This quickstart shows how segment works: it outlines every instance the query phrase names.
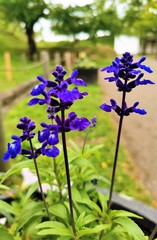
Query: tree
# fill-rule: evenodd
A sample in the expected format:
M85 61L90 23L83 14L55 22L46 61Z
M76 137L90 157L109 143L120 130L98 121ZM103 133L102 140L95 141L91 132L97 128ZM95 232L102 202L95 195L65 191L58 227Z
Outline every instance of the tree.
M87 33L90 39L95 40L99 31L108 31L113 35L120 31L121 27L121 22L119 18L118 17L115 6L113 5L112 1L104 0L95 0L92 4L88 4L82 7L76 5L75 7L70 6L66 8L65 8L61 5L56 5L52 10L50 14L50 16L52 24L52 31L54 31L58 34L69 36L73 36L74 39L76 39L78 34L81 33ZM110 3L112 4L107 4Z
M61 4L57 4L51 9L50 16L51 23L52 29L56 34L63 35L70 37L73 37L74 40L76 40L76 35L82 31L83 31L83 18L84 14L81 8L77 6L74 7L70 6L69 6L66 8L64 8Z
M128 8L125 14L124 20L125 32L132 33L130 34L135 34L140 37L142 46L142 53L145 54L145 51L147 43L148 38L152 40L152 44L157 38L157 20L156 22L157 16L157 1L149 0L141 1L143 0L136 0L132 1L128 1Z
M22 25L25 31L27 38L29 49L29 56L32 61L37 51L36 44L34 38L34 25L40 18L48 16L45 13L45 9L48 9L48 5L46 4L44 0L7 0L9 1L4 0L0 0L0 12L3 12L5 19L8 23L11 22L16 22Z

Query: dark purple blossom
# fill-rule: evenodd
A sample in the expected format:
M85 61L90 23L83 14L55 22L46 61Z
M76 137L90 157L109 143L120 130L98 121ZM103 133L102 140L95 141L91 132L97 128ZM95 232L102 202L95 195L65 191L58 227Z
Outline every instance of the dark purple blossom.
M40 123L44 130L38 131L38 140L41 144L41 147L35 150L32 149L32 144L31 140L34 138L35 134L33 131L36 127L34 122L30 119L26 117L21 118L19 124L17 124L17 128L22 130L22 135L16 139L14 138L14 142L8 145L8 149L4 156L3 161L7 160L11 157L13 158L19 154L24 155L28 158L36 158L41 154L50 157L55 157L59 155L59 150L56 146L59 142L59 133L67 132L73 130L83 131L85 129L90 125L90 121L84 117L80 118L73 112L69 113L68 117L64 119L61 113L61 118L57 112L63 112L67 109L69 109L76 99L81 99L89 93L85 92L80 92L77 86L88 86L83 80L78 78L78 70L74 70L69 78L65 79L66 72L61 65L57 65L55 69L52 73L54 80L48 80L41 76L36 77L40 83L32 89L31 94L33 97L27 105L31 106L38 104L41 105L47 104L47 108L48 118L52 120L52 124ZM26 140L30 143L30 149L23 149L20 144ZM73 87L69 85L77 85Z
M27 117L22 117L24 118L20 118L20 122L21 123L17 124L17 128L22 130L23 132L22 131L22 135L21 137L22 141L32 139L35 135L35 133L31 131L34 130L36 126L35 127L35 122L32 122L31 119L30 119Z
M134 105L133 106L128 108L126 104L127 103L124 103L123 108L123 109L117 105L116 101L113 99L110 100L111 104L112 105L105 104L105 103L100 106L101 109L107 112L111 112L113 110L120 116L127 116L134 112L139 114L142 115L146 114L146 111L143 109L135 108L138 106L139 102L134 103Z
M72 84L72 83L79 86L87 86L87 83L82 80L83 79L77 78L78 74L78 70L76 68L72 73L69 79L65 80L69 83L67 84Z
M15 141L11 143L8 143L8 149L5 153L2 159L4 161L6 161L10 159L10 158L14 158L19 154L21 153L21 138L16 136L12 136L12 139L16 140Z
M155 83L150 80L146 79L143 79L144 73L140 70L143 70L149 73L153 73L149 66L142 64L145 61L146 57L142 57L139 61L135 62L133 62L133 56L128 52L127 52L122 55L122 58L117 58L113 61L111 65L106 67L102 69L102 71L106 71L109 73L113 73L113 76L108 77L104 78L110 82L115 82L116 85L119 91L123 92L123 102L121 107L117 105L116 101L114 99L110 99L111 105L109 105L105 103L100 106L101 109L107 112L111 112L113 110L120 116L127 116L132 112L134 112L142 115L147 113L144 109L140 109L136 108L139 103L137 102L131 107L128 108L125 101L126 95L126 93L131 92L133 88L134 88L140 85L154 84Z
M82 117L82 118L75 117L75 119L74 120L70 122L70 130L75 130L82 131L86 129L90 124L90 121L86 118Z
M68 131L75 130L82 131L86 129L90 124L90 122L87 118L81 117L79 118L75 112L71 112L67 115L69 116L64 120L64 124L61 119L58 115L55 117L55 121L56 121L59 132L65 131L66 132L70 132Z
M24 118L20 118L20 123L16 125L18 129L22 130L22 134L20 137L18 136L13 135L12 138L15 141L11 143L8 143L8 149L1 160L6 161L10 159L8 158L15 158L18 154L23 155L24 155L29 158L31 158L33 157L33 153L29 150L25 149L22 148L22 142L24 142L26 140L30 141L33 137L34 139L35 134L33 131L35 128L36 127L34 122L33 122L27 117L22 117ZM39 156L40 154L39 148L34 154L36 155L34 156Z
M34 98L29 101L28 105L31 106L38 104L41 105L45 104L48 105L48 110L47 110L50 114L49 113L48 118L53 118L54 114L61 110L61 108L67 109L73 104L75 100L80 99L89 94L86 92L80 92L77 87L72 88L72 86L69 90L69 86L73 84L73 85L82 86L87 86L87 84L81 79L77 78L78 72L78 70L74 70L69 78L65 79L64 78L66 74L66 72L61 65L57 65L55 71L52 72L52 74L55 78L54 81L47 80L39 75L37 78L42 83L36 86L32 89L31 94ZM40 97L36 97L40 95L42 96ZM50 111L51 108L51 113Z
M129 92L134 88L139 85L155 84L151 81L146 79L141 80L141 79L144 75L141 71L141 69L149 73L152 73L152 70L146 65L141 64L144 60L145 62L146 57L142 57L138 62L133 63L133 56L128 52L127 52L123 54L122 58L116 58L115 61L113 61L111 65L106 67L102 69L102 71L106 71L109 73L113 73L114 76L112 76L104 78L104 79L109 81L110 82L115 82L118 88L118 91L124 91Z
M57 126L52 124L49 125L45 123L41 123L41 126L45 128L43 130L38 132L38 139L41 144L42 142L41 153L41 154L45 155L49 157L53 157L53 158L59 155L59 149L56 147L55 146L59 141L58 132L58 128Z

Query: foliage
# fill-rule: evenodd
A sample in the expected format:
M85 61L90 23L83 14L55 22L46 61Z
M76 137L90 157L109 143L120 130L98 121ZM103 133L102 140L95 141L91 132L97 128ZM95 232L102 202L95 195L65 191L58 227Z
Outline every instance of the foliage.
M61 5L60 4L55 6L51 11L52 30L59 34L68 36L72 36L75 41L77 39L77 35L81 33L86 33L89 37L90 39L95 40L101 31L105 36L105 31L109 32L110 35L114 35L120 32L121 28L121 22L117 15L115 6L111 0L109 5L109 2L105 0L98 0L100 1L95 1L82 7L75 5L77 6L70 6L66 8ZM111 17L115 21L110 21ZM65 26L65 22L67 23Z
M108 196L103 195L97 191L91 181L92 178L96 178L101 182L102 186L105 179L98 175L96 170L90 161L90 156L97 153L97 152L101 146L92 150L90 147L87 151L87 148L84 157L79 148L74 145L75 149L73 148L69 149L69 160L71 172L71 178L74 184L72 188L73 198L75 205L75 217L77 233L77 237L74 237L71 228L69 215L68 204L66 197L67 194L65 186L65 173L63 170L64 163L62 154L57 158L55 163L49 158L41 159L38 162L43 184L46 181L49 187L46 199L49 205L49 210L53 217L52 221L48 221L44 210L37 191L38 186L37 183L32 184L28 190L18 191L21 189L15 189L14 199L11 204L11 205L3 201L0 202L0 213L6 217L9 225L7 229L2 226L2 230L6 232L6 240L13 239L10 237L14 234L15 240L18 236L22 236L18 239L24 239L29 236L30 239L45 239L44 237L56 236L54 239L75 239L99 239L99 236L105 235L105 239L111 239L112 234L114 236L120 235L122 239L144 239L144 235L137 227L133 221L128 219L128 217L139 217L129 212L112 210L107 214L107 202ZM4 176L1 183L11 176L15 177L17 173L20 173L22 168L29 167L33 173L35 171L32 160L25 160L13 165L11 169ZM129 232L130 236L125 232ZM55 166L56 163L57 169ZM53 193L51 190L52 187Z
M127 11L125 13L124 22L126 31L128 32L128 31L133 34L136 34L142 38L142 39L148 37L156 37L157 31L156 19L157 13L157 2L155 1L147 1L149 0L143 1L139 0L137 1L127 1L128 3Z
M3 30L1 30L0 39L0 54L4 53L5 51L9 51L13 52L16 48L17 52L19 50L23 51L22 50L26 49L26 42L22 35L23 34L19 34L18 29L16 31L13 27L14 31L14 33L10 32L12 31L7 31L7 32ZM1 59L0 61L1 63Z
M1 0L0 3L0 11L3 12L4 16L4 20L9 23L11 22L15 22L19 24L23 24L24 29L28 40L30 58L31 60L36 52L36 45L35 43L33 33L34 35L34 25L41 17L45 17L46 15L44 11L49 6L42 0L32 0L26 1L18 0L13 0L9 1Z

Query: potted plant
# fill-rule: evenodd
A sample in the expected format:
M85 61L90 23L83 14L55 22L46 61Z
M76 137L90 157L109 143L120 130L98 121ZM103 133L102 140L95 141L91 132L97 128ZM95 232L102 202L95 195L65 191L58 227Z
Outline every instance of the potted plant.
M46 104L46 113L48 117L48 121L41 123L40 129L36 135L36 124L26 116L22 117L17 125L21 134L12 136L13 142L8 144L8 148L3 157L3 162L21 155L20 161L11 167L1 178L1 189L8 190L8 186L3 183L11 176L14 176L24 168L29 168L31 172L36 174L37 180L26 190L19 185L14 191L12 200L8 203L4 200L0 200L0 213L4 218L4 222L0 225L1 231L1 237L6 240L52 240L50 239L64 240L79 239L86 240L91 239L98 240L142 240L147 239L152 240L156 232L156 226L149 236L145 236L145 234L135 222L134 219L142 219L136 213L121 209L113 209L114 198L113 189L115 184L115 176L118 158L119 147L123 118L133 113L142 115L146 114L146 110L138 108L138 101L132 106L128 107L126 101L126 95L139 85L154 84L149 80L143 80L143 75L142 70L152 73L151 69L147 66L142 64L146 58L142 57L138 62L133 62L133 56L127 52L120 58L116 58L111 65L102 69L102 71L106 71L114 75L106 78L110 82L114 82L122 94L122 102L120 107L114 99L112 98L109 105L105 103L100 106L101 110L108 112L115 111L119 116L119 123L111 183L109 193L103 192L97 185L107 181L103 176L98 175L96 170L89 160L91 154L97 154L102 145L97 145L92 148L86 144L89 131L96 125L96 116L89 120L84 117L78 117L76 112L70 112L70 107L74 104L76 100L84 98L89 93L80 91L77 86L82 86L86 87L87 85L82 79L78 78L78 71L74 70L69 78L65 78L66 72L61 65L56 67L52 74L55 80L51 81L39 76L37 78L41 83L32 89L31 94L33 98L29 101L28 105L32 107L38 105L42 106L42 114ZM87 133L85 139L82 150L73 142L71 142L71 147L67 146L67 136L69 131L82 131L87 129Z
M79 55L79 57L76 62L74 66L75 66L76 69L78 69L78 77L82 79L86 79L86 82L91 84L96 82L97 81L98 73L98 67L95 61L91 60L86 54L87 53L83 52Z

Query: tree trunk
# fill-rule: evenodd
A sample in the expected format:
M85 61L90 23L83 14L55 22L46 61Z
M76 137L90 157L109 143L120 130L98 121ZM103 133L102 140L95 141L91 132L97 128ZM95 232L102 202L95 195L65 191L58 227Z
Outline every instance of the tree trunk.
M34 35L33 26L26 26L26 33L28 42L29 50L29 59L32 61L36 59L37 49L36 44L34 39Z

